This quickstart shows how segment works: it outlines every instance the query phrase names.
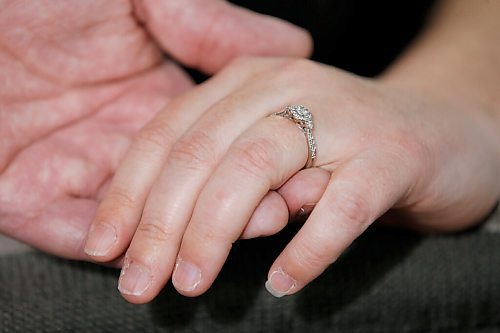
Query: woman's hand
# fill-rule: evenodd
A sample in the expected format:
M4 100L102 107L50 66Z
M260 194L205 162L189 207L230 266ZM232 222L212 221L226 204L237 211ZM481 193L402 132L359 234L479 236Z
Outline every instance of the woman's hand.
M475 223L491 209L499 194L499 160L495 152L498 136L483 112L473 112L456 104L381 82L357 77L324 65L305 60L274 58L247 58L236 61L210 80L174 101L141 131L117 173L93 223L85 249L94 260L105 262L118 258L126 251L119 287L126 300L136 303L147 302L157 295L170 277L179 292L188 296L200 295L210 287L224 263L233 243L243 236L247 238L276 233L285 225L289 213L295 215L303 204L308 211L315 206L304 226L276 260L269 271L267 287L274 295L281 296L296 293L320 274L371 224L391 208L408 215L414 226L443 230L457 230ZM314 134L317 144L316 168L301 171L308 159L308 147L303 133L292 121L271 115L292 104L307 105L314 117Z
M211 73L239 54L274 54L304 56L310 52L310 38L304 31L278 19L259 15L218 0L122 0L50 1L0 0L0 232L48 252L73 259L88 259L83 250L83 243L98 204L116 167L127 149L132 136L174 97L192 87L191 79L173 62L164 58L162 51L166 51L178 61Z

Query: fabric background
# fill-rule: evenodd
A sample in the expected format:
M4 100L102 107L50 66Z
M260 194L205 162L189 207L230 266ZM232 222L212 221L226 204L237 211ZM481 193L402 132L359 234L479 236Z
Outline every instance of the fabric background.
M71 262L36 253L0 256L0 332L326 332L500 332L500 215L498 211L485 225L477 229L454 235L422 237L414 234L381 228L372 228L352 245L347 252L319 278L295 296L277 299L268 294L264 287L267 270L275 257L294 233L297 226L290 227L283 233L273 238L238 242L219 278L209 292L199 298L187 298L180 295L169 284L159 297L150 304L137 306L126 303L116 289L118 271L85 263Z
M500 217L498 212L479 228L461 234L423 237L415 234L375 227L359 238L346 253L320 277L297 295L280 299L272 298L264 288L267 271L274 259L299 227L292 225L279 235L265 239L238 242L220 276L207 294L193 299L180 296L169 284L159 297L150 304L138 306L126 303L116 290L118 271L89 264L67 261L32 252L17 254L0 255L0 332L325 332L500 332ZM269 1L239 0L235 2L262 12L286 18L311 30L316 41L315 59L367 76L374 76L396 57L419 29L433 1L406 1L314 0L277 0Z

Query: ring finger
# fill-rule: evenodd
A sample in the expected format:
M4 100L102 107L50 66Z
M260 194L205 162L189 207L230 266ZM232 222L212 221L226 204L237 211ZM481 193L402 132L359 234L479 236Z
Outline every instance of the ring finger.
M225 261L233 243L239 238L253 213L261 200L271 190L277 189L305 165L308 155L308 148L304 136L294 123L283 118L269 117L259 121L235 141L228 151L223 161L214 172L200 194L183 238L172 280L178 291L187 296L196 296L207 290L213 282Z

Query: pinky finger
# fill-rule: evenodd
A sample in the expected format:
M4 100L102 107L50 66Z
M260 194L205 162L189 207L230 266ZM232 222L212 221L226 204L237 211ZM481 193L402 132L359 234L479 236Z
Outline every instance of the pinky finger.
M339 257L342 252L375 220L393 206L407 191L413 178L410 169L401 167L401 163L395 163L394 159L378 156L373 158L369 156L350 161L335 170L327 189L307 221L299 232L291 241L273 264L268 275L266 287L271 294L277 297L293 294L301 289L318 276Z

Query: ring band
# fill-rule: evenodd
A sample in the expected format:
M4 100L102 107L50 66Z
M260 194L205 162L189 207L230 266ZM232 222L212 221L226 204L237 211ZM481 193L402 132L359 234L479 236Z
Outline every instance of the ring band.
M282 111L275 113L272 115L285 118L293 121L302 131L305 135L308 146L308 159L306 164L304 168L308 168L312 167L315 159L317 150L316 143L315 139L313 135L313 130L314 126L312 113L305 106L299 105L290 105L285 107Z

